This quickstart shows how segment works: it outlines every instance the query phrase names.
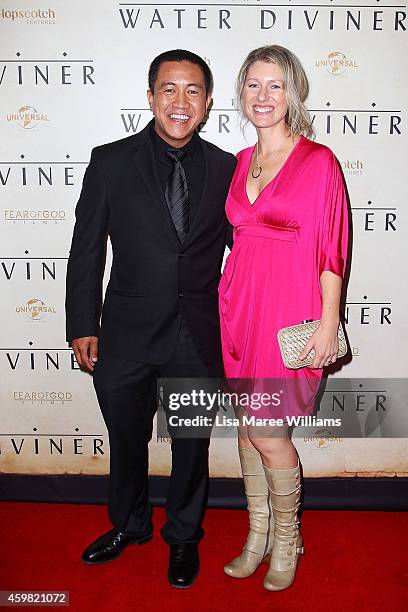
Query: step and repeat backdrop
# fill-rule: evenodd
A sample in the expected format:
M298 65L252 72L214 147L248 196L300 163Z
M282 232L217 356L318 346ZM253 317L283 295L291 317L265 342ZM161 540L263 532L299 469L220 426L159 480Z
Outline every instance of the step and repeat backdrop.
M143 128L151 118L146 99L148 65L163 50L182 47L203 55L213 71L215 81L214 104L201 136L233 153L255 142L255 133L249 128L241 134L234 96L234 79L249 50L265 44L282 44L297 53L310 79L311 90L308 102L318 141L330 146L339 159L349 191L353 225L353 257L344 313L353 358L335 374L340 398L334 407L372 419L366 437L342 437L333 429L316 426L311 435L294 438L307 476L403 476L408 474L408 436L403 429L392 438L383 438L373 419L388 408L377 396L383 390L376 379L406 378L407 314L407 182L406 178L407 118L407 10L404 2L316 0L311 4L288 0L273 4L265 0L175 3L53 0L47 3L12 0L0 6L0 371L0 472L11 474L107 474L109 466L108 438L89 375L80 371L64 335L64 295L66 267L74 220L74 211L92 146L129 136ZM235 439L231 437L211 442L211 472L213 476L240 476ZM162 475L170 473L169 440L155 437L151 443L151 474ZM344 378L362 381L355 392L340 389Z

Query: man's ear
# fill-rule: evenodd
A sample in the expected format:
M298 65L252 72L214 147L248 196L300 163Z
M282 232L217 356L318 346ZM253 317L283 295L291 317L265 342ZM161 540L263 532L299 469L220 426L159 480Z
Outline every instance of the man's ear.
M153 106L154 96L151 90L149 88L147 91L147 98L150 110L153 112Z
M209 95L206 100L206 111L207 111L211 108L213 101L212 97L213 96Z

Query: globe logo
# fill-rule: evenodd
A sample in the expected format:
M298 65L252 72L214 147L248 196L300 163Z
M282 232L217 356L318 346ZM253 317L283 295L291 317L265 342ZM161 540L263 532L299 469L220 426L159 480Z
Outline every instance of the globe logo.
M334 51L328 54L328 58L327 69L330 74L335 75L339 75L343 74L346 70L348 66L348 62L346 56L342 52Z
M20 126L26 129L31 129L35 127L37 123L35 119L38 115L38 111L34 107L28 106L24 106L17 110L20 118Z
M16 306L16 312L24 314L30 321L40 321L45 317L50 314L56 314L56 310L54 306L49 306L42 300L38 298L30 298L24 303L26 304Z
M327 429L320 429L315 432L314 441L315 446L320 449L323 448L328 448L330 445L331 440L332 442L332 436L333 434Z
M46 312L45 303L41 300L36 298L32 298L27 301L27 310L26 315L32 320L41 320L45 316Z

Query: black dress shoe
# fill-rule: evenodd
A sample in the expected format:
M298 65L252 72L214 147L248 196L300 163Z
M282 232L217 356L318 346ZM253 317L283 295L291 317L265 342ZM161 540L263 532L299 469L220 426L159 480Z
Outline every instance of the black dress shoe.
M197 544L193 543L179 543L170 545L170 554L168 574L168 578L171 585L177 588L187 588L193 583L199 572L199 558Z
M114 528L101 536L89 546L85 550L82 555L81 560L84 563L93 565L112 561L120 555L129 544L142 544L146 543L152 538L152 534L149 534L142 538L133 538Z

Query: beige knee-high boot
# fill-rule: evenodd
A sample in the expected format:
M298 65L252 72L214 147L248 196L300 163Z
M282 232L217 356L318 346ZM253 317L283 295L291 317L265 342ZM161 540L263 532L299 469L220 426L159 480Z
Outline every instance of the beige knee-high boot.
M264 580L264 587L268 590L275 591L282 590L290 586L294 579L299 554L304 554L302 538L299 533L299 522L297 518L297 513L300 505L299 501L301 488L299 460L297 467L283 470L270 469L264 466L264 471L270 492L273 514L275 520L274 537L270 560L270 568Z
M236 578L244 578L251 575L268 555L272 546L274 528L272 511L269 501L269 492L264 472L260 454L255 450L243 448L239 448L239 452L247 500L250 528L247 540L241 554L224 567L225 573Z

